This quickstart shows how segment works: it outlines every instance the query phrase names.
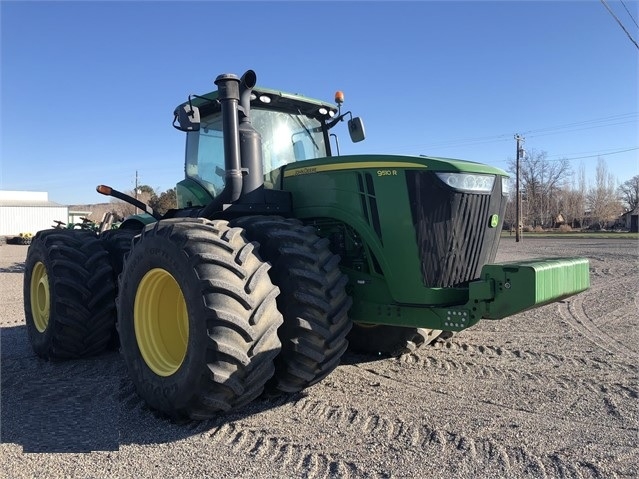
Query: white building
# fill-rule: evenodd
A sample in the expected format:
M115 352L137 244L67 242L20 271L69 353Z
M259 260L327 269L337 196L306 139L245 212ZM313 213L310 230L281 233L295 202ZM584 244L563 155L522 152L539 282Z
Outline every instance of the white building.
M15 236L21 233L35 233L40 230L51 228L56 220L68 222L68 207L49 201L47 192L15 191L0 190L0 236Z

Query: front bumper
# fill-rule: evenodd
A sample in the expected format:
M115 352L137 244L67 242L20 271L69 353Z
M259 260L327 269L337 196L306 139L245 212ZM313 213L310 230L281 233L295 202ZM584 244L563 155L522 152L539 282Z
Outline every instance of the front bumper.
M380 304L369 302L359 302L354 305L353 318L366 318L366 323L458 331L465 329L475 324L481 319L501 319L520 312L564 299L588 289L590 285L589 262L586 258L544 258L527 261L484 265L480 278L469 283L467 300L462 303L443 306L397 304Z

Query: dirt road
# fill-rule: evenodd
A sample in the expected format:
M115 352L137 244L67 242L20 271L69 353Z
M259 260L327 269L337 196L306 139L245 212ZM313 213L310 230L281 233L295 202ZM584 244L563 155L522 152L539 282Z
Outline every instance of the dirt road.
M320 478L436 478L441 477L620 478L639 477L638 357L639 345L638 244L636 240L525 239L518 245L508 237L501 242L498 261L545 256L587 256L591 262L591 290L578 296L500 321L485 321L449 340L394 360L347 353L339 367L327 379L299 394L275 400L258 400L241 411L202 423L176 425L154 416L137 397L117 352L81 362L48 363L38 359L28 345L22 309L22 267L26 246L0 246L1 414L0 476L10 478L33 477L150 477L270 478L297 477Z

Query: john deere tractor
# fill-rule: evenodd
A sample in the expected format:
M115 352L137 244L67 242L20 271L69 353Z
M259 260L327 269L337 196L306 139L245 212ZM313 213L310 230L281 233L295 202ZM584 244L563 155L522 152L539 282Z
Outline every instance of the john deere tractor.
M339 156L337 137L331 130L345 121L352 141L365 139L362 120L341 111L343 96L338 93L335 104L256 86L256 74L249 70L240 78L229 73L216 77L217 91L191 96L174 111L174 126L186 133L185 177L176 187L178 207L160 216L144 203L107 186L98 186L98 192L128 201L144 211L125 220L117 230L97 231L51 229L36 233L27 255L24 285L24 304L29 336L36 354L51 360L95 355L118 344L138 393L154 408L174 418L203 419L247 403L260 395L297 392L321 380L337 366L349 343L355 351L399 355L451 333L471 327L482 318L498 319L575 294L589 287L588 260L579 258L551 259L494 265L508 190L507 173L489 166L458 160L431 157L374 155Z

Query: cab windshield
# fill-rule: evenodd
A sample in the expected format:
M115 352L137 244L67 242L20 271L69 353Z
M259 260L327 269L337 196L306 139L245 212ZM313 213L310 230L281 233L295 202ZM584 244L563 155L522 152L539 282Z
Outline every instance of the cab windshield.
M305 115L255 108L251 108L251 119L253 126L262 136L262 152L265 180L265 187L270 188L277 184L281 167L292 162L327 157L327 150L322 129L322 123L318 120ZM219 112L201 119L200 131L188 133L186 151L186 176L197 181L215 197L224 188L225 173L222 116Z

